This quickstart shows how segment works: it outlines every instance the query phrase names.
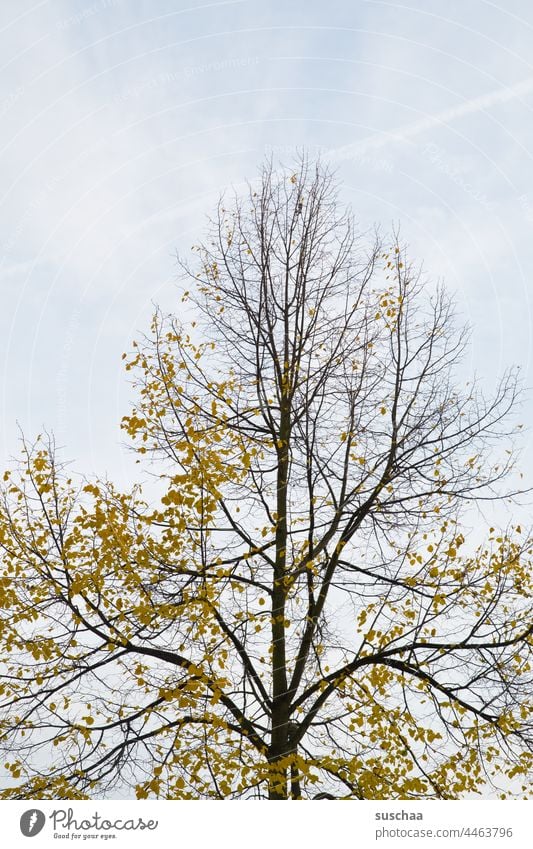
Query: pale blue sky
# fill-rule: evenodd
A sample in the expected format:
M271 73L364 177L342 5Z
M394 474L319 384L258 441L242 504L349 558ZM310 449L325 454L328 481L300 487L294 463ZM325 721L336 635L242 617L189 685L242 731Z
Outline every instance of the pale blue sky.
M186 252L197 239L220 190L253 175L266 152L288 160L296 146L320 151L338 166L345 201L350 202L362 226L401 224L403 237L432 278L442 278L457 295L462 314L475 325L470 364L490 385L503 366L520 362L526 383L531 385L531 289L533 267L533 5L525 0L450 2L418 0L402 3L355 0L195 2L191 0L3 0L0 9L0 254L2 297L0 344L2 371L0 456L4 465L17 449L17 420L30 437L46 426L53 431L78 469L129 479L132 461L122 449L118 423L131 395L120 357L133 338L148 326L154 301L177 311L175 251ZM533 407L529 403L522 417L527 424Z

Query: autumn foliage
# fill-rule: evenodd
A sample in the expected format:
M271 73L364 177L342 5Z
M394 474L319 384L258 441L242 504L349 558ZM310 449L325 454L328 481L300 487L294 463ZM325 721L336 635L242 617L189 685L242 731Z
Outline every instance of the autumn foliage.
M2 798L100 798L115 794L176 799L233 798L307 799L324 792L345 799L453 799L469 793L527 796L532 765L531 658L531 538L516 524L500 532L484 525L475 503L512 495L511 417L517 397L515 374L504 375L493 397L485 399L476 385L460 383L456 371L467 342L446 292L422 281L399 243L363 238L339 203L328 169L303 160L295 171L266 167L245 198L222 199L205 242L194 248L179 309L197 317L191 324L156 312L149 334L124 357L138 399L121 424L136 450L147 484L122 493L108 481L82 480L59 461L50 438L24 444L19 467L6 471L0 505L1 591L0 739L7 773Z

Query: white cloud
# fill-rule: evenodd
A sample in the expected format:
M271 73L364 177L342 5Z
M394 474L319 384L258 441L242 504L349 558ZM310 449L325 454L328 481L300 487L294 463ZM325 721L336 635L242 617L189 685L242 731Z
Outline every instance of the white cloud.
M14 451L16 418L32 433L43 425L62 430L62 440L83 467L120 469L116 421L125 410L128 392L119 355L139 328L147 327L153 299L173 305L174 248L187 250L197 239L220 188L254 176L257 164L268 150L286 153L300 146L325 151L339 167L345 193L362 223L403 221L403 233L433 274L444 272L462 293L474 319L490 268L492 297L500 300L500 315L491 349L506 347L502 327L511 320L511 299L521 301L515 338L522 340L524 363L528 365L529 314L524 299L524 275L531 259L530 225L520 226L529 202L533 209L533 183L527 134L533 68L528 68L529 30L502 10L490 17L482 0L446 9L456 25L423 14L427 6L405 12L361 2L228 2L177 6L169 0L131 4L118 0L15 4L3 3L0 38L3 69L0 101L3 141L0 151L0 260L5 293L2 314L4 378L2 416L4 457ZM428 155L427 144L437 145L438 159ZM524 3L522 16L533 17Z

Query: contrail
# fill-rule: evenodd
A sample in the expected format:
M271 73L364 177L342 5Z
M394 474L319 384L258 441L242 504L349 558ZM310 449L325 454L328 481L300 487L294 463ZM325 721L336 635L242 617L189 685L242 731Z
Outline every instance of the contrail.
M458 106L449 108L438 113L392 130L384 131L367 137L358 142L352 143L336 149L324 155L324 159L335 162L349 159L364 153L368 150L374 150L387 145L392 142L406 140L436 126L444 126L463 116L489 109L497 104L509 101L515 98L533 92L533 77L529 77L511 86L497 89L486 94L467 101Z

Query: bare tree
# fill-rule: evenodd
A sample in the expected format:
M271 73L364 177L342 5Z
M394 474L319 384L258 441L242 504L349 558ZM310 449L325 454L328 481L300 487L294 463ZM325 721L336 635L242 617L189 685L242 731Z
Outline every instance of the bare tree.
M0 541L6 556L5 589L12 614L4 617L4 643L15 660L6 666L4 739L20 753L9 769L25 782L4 794L103 793L110 782L136 785L137 796L312 798L453 798L486 784L504 792L527 792L526 778L531 765L531 541L518 525L501 533L488 528L483 545L467 544L460 517L478 501L502 498L513 464L510 417L517 401L516 373L505 373L492 397L486 399L475 382L462 383L457 372L469 333L457 325L452 302L443 289L425 284L399 244L357 234L351 214L340 206L334 179L325 167L302 160L293 171L266 166L244 200L222 198L205 242L195 248L198 260L183 269L191 282L182 299L196 304L199 325L186 331L176 317L155 314L151 334L126 362L135 374L140 399L122 425L160 474L161 504L149 508L137 491L125 497L107 483L84 487L92 502L80 501L47 447L27 448L20 482L6 484ZM82 722L73 707L90 683L93 692ZM35 756L48 748L57 755L43 768Z

